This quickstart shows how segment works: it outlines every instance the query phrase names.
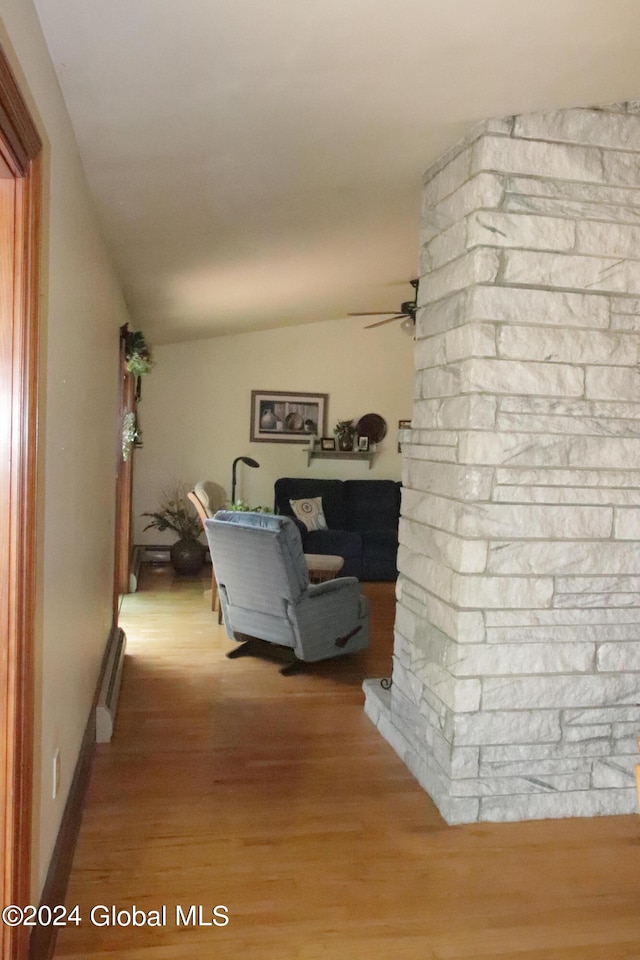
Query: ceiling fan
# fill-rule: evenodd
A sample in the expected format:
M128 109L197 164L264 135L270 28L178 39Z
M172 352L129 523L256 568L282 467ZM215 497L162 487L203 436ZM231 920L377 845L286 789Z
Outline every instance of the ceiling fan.
M414 290L414 298L408 301L402 302L399 310L395 311L373 311L354 313L349 313L348 316L374 316L378 315L386 317L380 320L366 326L365 329L377 327L398 319L403 319L401 326L404 331L410 333L414 332L417 304L418 279L412 279L410 282Z

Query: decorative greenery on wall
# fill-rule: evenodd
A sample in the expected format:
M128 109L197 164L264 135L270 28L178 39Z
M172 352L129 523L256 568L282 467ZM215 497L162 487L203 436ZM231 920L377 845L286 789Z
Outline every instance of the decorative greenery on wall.
M132 446L139 438L139 432L136 415L133 411L124 415L122 433L122 457L124 461L128 460Z
M145 339L144 335L141 331L127 332L126 349L126 364L127 370L135 376L139 377L150 372L154 362L152 356L151 350Z

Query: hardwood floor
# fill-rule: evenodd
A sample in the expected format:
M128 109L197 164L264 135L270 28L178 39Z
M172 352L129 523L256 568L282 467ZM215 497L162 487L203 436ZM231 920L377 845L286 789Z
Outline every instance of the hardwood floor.
M178 581L165 569L144 568L139 592L126 599L121 620L129 642L115 740L99 748L67 898L68 906L79 904L84 923L61 929L55 957L70 960L239 960L357 960L637 960L640 956L640 818L626 817L447 827L426 795L363 713L362 678L389 676L392 650L393 584L364 585L372 601L373 642L370 651L312 666L304 673L284 678L273 661L224 658L231 645L211 610L206 572L201 581ZM166 926L92 926L89 919L92 905L130 909L147 911L167 906ZM190 905L203 905L203 919L212 922L211 907L228 907L227 926L176 925L176 904L186 915Z

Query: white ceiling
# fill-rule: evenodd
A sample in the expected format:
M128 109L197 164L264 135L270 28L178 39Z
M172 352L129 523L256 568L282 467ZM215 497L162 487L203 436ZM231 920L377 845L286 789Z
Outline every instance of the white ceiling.
M156 343L343 317L351 310L392 309L412 294L407 282L416 272L421 173L475 122L488 116L640 98L640 3L636 0L35 0L75 129L89 181L135 325Z

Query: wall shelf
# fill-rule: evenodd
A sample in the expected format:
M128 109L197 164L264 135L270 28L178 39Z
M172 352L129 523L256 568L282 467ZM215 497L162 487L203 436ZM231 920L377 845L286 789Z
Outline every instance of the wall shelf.
M304 448L303 452L307 455L307 465L308 467L313 459L325 459L350 460L368 462L370 470L375 456L375 451L324 451L318 448Z

